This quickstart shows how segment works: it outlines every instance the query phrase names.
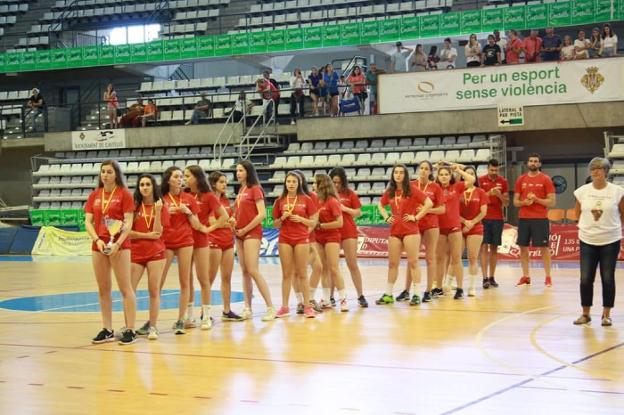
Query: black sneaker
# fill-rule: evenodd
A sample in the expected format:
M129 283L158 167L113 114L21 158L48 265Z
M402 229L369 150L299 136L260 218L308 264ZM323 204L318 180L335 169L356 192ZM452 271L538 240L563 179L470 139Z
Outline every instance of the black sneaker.
M330 297L330 302L332 307L336 307L336 301L334 297Z
M422 299L423 304L424 303L433 301L432 300L432 298L430 292L424 292Z
M226 312L228 313L222 312L222 321L243 321L243 318L232 311Z
M368 303L364 295L360 295L362 296L358 297L358 303L360 307L364 308L368 308Z
M483 289L489 289L490 285L490 283L489 278L484 278L483 281L483 285L482 283Z
M136 334L139 336L147 336L149 333L150 326L150 322L148 321L146 322L145 322L143 326L137 330L136 329Z
M457 288L454 297L455 300L464 298L463 297L463 289L461 288Z
M92 339L92 344L100 344L108 342L112 342L115 341L114 331L110 331L105 328L103 328L97 335L97 336Z
M399 302L406 301L410 299L410 295L408 291L406 290L404 290L397 296L395 300Z
M131 344L135 342L137 338L136 334L133 330L129 329L127 329L122 333L122 337L118 344L122 345L127 345Z
M494 277L489 277L489 283L491 287L495 288L499 287L499 284L495 281Z
M296 310L296 314L304 314L304 307L303 303L299 303L297 306Z
M438 298L444 296L444 293L442 289L440 288L433 288L431 292L432 298Z

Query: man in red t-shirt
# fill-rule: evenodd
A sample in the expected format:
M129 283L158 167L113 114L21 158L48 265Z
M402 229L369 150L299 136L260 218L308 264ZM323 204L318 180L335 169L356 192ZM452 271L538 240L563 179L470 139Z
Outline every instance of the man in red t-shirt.
M513 204L520 209L519 214L517 243L520 247L523 275L516 286L530 285L529 268L529 255L528 248L530 243L535 247L540 247L545 273L545 284L548 288L553 285L550 274L551 268L551 260L549 246L549 222L547 214L547 209L555 205L555 189L551 178L540 171L541 159L538 154L533 153L528 156L527 166L529 171L518 178L515 186Z
M488 206L486 215L482 221L484 230L481 251L481 264L483 280L483 289L499 287L494 277L497 263L497 251L502 242L502 233L504 225L504 221L503 208L507 208L509 205L508 183L506 179L499 175L499 162L495 159L491 159L488 164L488 169L487 174L478 179L480 187L488 194L489 198Z
M538 30L531 30L530 36L524 39L523 44L524 51L525 55L525 63L533 63L540 62L541 51L542 43L542 39L538 35Z
M517 32L514 30L510 30L510 40L507 45L506 54L506 64L518 64L520 55L523 50L523 42L519 38Z

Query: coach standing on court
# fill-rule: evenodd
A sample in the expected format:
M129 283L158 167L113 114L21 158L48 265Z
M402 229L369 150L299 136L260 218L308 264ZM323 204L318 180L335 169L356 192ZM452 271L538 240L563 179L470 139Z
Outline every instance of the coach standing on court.
M520 247L520 256L523 275L516 286L531 285L529 274L529 245L540 248L545 272L545 287L552 287L551 270L551 259L549 247L549 222L547 214L547 210L555 205L555 189L551 178L540 171L541 163L541 158L539 154L533 153L528 155L527 166L529 171L518 178L515 185L513 204L520 209L519 214L517 243Z

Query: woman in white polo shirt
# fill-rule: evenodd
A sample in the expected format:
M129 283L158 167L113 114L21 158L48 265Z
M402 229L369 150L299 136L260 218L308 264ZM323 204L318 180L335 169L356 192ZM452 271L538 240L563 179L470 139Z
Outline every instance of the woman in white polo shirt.
M581 279L580 284L582 315L573 322L577 325L586 324L591 321L590 313L593 297L593 287L596 271L599 266L602 283L603 303L602 326L612 326L610 312L614 305L615 293L615 270L620 248L622 220L624 213L624 188L606 181L611 166L608 159L597 157L590 161L589 166L591 182L580 187L574 193L576 200L576 211L579 218L580 259Z

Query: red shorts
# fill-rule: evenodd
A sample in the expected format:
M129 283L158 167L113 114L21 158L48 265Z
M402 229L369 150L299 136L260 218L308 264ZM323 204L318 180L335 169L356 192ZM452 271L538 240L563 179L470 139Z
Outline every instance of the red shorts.
M235 237L239 240L256 239L257 239L261 241L263 237L262 227L260 226L253 229L241 238L237 236Z
M309 237L307 238L292 238L285 236L280 235L278 241L279 244L285 244L289 245L293 247L297 245L303 244L307 244L311 241L309 241Z
M196 248L204 248L209 247L209 238L207 234L204 234L200 232L194 232L193 234L194 242L193 247Z
M484 233L484 228L482 223L478 223L478 224L474 226L471 230L466 233L462 233L464 237L468 236L477 235L481 235L481 237Z
M357 229L355 232L351 232L350 230L349 232L342 234L341 232L341 242L342 240L351 239L358 239L359 234L358 236Z
M131 247L131 242L129 238L126 238L126 239L123 243L120 248L120 250L130 249ZM93 252L99 252L96 242L93 242L91 248ZM109 239L109 237L100 237L100 239L106 243L108 243Z
M235 248L234 247L234 242L230 241L226 243L215 241L211 241L209 245L210 249L218 249L224 251Z
M440 228L440 235L448 236L449 235L453 233L460 232L461 232L461 228L459 227L455 227L451 228Z
M419 222L419 226L420 232L421 234L430 229L435 229L440 227L436 224L430 226L427 224L426 223L424 227L423 224Z
M405 237L415 235L420 235L420 233L410 233L406 234L390 234L390 237L392 237L400 239L402 242Z
M312 243L316 242L316 233L313 231L312 231L309 236L309 242Z
M341 241L340 235L334 235L327 237L325 237L318 235L316 237L316 243L317 243L323 246L328 243L340 243Z
M189 247L193 247L193 243L191 243L185 242L187 243L175 244L169 244L165 243L167 251L168 250L176 250L182 248Z
M164 251L149 257L143 257L139 255L132 255L132 257L131 262L145 267L148 263L153 261L164 260L165 258L165 253Z

